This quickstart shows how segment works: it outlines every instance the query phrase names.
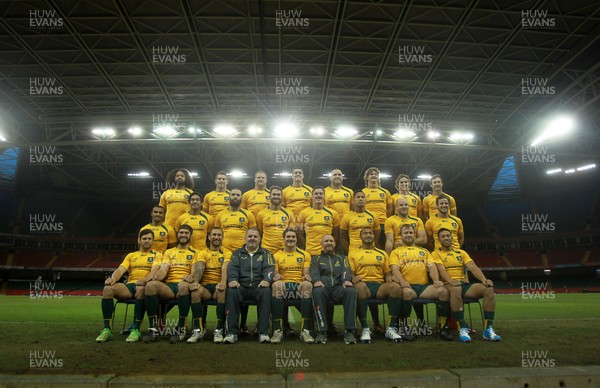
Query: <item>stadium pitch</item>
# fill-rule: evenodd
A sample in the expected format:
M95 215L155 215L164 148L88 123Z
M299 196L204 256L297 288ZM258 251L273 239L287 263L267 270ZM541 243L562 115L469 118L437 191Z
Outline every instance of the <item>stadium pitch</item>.
M112 339L106 343L93 342L102 328L100 297L33 298L18 296L0 296L1 313L0 319L4 339L0 343L0 372L11 374L110 374L123 375L152 374L180 375L191 374L243 374L258 373L287 375L296 372L347 372L489 367L549 368L563 366L597 364L597 347L600 342L600 294L556 294L554 299L528 299L520 295L497 295L496 331L503 337L499 344L481 340L481 320L473 309L475 334L473 343L446 342L435 337L419 339L412 343L394 344L377 335L371 344L345 345L341 338L329 338L327 345L309 345L300 343L296 337L286 337L281 344L260 344L251 336L233 345L213 345L210 334L203 343L171 345L166 339L151 344L137 343L128 345L120 334L124 309L118 310ZM214 307L209 308L208 334L214 327ZM338 326L342 321L342 308L337 307L335 321ZM176 318L177 307L167 317L172 321ZM249 315L250 324L256 315L252 308ZM299 321L299 313L292 308L294 318Z

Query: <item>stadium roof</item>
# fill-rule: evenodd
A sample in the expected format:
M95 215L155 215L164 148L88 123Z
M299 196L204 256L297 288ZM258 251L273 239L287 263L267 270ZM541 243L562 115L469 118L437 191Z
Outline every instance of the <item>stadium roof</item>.
M565 2L525 1L509 6L503 1L451 1L438 5L430 0L348 1L318 0L306 1L10 1L0 3L0 77L0 133L8 139L0 149L22 146L16 190L59 193L70 187L86 198L132 198L148 189L171 169L184 166L198 173L199 191L211 191L214 172L242 168L251 177L258 168L268 171L271 183L288 184L291 178L271 178L299 163L312 185L333 167L342 168L351 187L362 187L362 172L372 164L393 177L383 185L391 189L396 175L443 174L447 190L464 202L483 201L508 155L514 154L521 181L541 176L549 164L569 167L597 161L599 141L600 3L581 0ZM549 118L560 112L574 116L578 129L569 139L538 152L553 158L552 163L522 163L523 149ZM300 133L295 141L275 140L271 130L282 118L297 123ZM214 126L223 121L235 127L239 134L224 139L214 132ZM449 139L450 132L459 130L473 132L474 140L459 145ZM356 133L346 140L331 134L340 124L355 127ZM150 131L167 123L176 129L169 139ZM393 133L401 127L415 132L410 141L400 141ZM92 128L113 127L116 135L92 135ZM152 179L127 178L127 172L148 171ZM249 124L264 128L258 139L245 131ZM318 125L325 131L318 139L308 130ZM144 131L138 138L126 131L136 125ZM441 135L434 142L426 134L435 130Z

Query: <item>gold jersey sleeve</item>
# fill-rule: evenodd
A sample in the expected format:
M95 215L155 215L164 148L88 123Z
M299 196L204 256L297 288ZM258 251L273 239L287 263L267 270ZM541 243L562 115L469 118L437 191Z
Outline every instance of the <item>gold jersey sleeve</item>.
M318 255L321 251L321 240L324 235L333 233L333 229L340 226L340 221L339 216L336 211L328 208L318 209L308 208L303 210L298 217L298 225L303 226L306 236L306 251L311 255Z
M422 202L420 198L417 194L408 191L408 194L404 194L396 193L392 195L393 205L394 203L394 210L396 207L396 205L399 198L404 198L407 200L409 207L409 215L415 217L419 217L420 212L422 208Z
M306 184L301 187L297 187L289 186L284 189L282 193L282 206L286 208L290 212L297 216L303 210L310 207L312 202L312 188Z
M188 225L192 227L193 231L190 244L194 250L200 251L207 248L206 240L208 234L214 226L214 218L207 213L203 212L197 215L186 213L179 217L176 223L176 230L178 230L181 225Z
M430 252L423 248L415 246L400 246L392 251L390 255L390 265L398 265L402 276L409 284L416 284L423 285L429 283L428 276L428 266L434 264Z
M229 194L229 190L222 192L212 191L207 194L204 198L202 209L205 212L209 214L213 217L216 217L217 214L229 207L230 199Z
M279 210L263 209L258 215L256 221L257 226L262 234L261 246L273 253L277 252L282 249L284 246L283 232L290 226L291 222L290 214L287 209L283 208Z
M144 252L137 251L128 254L120 265L123 267L129 272L128 283L134 283L145 278L150 273L152 266L156 265L160 266L162 261L162 253L155 251Z
M350 252L348 257L351 270L353 275L361 277L364 282L376 282L383 283L385 280L385 274L390 271L388 254L384 251L377 249L367 249L359 248Z
M325 206L338 212L340 219L344 219L342 218L351 211L351 205L353 200L354 192L353 190L344 186L338 189L335 189L330 186L325 188Z
M473 260L469 256L465 251L460 249L456 250L452 249L448 251L445 251L441 249L436 249L432 254L434 262L438 264L442 264L445 268L451 279L456 280L464 281L465 277L466 265Z
M167 225L162 225L154 226L148 223L139 230L148 229L152 230L154 234L154 238L153 243L151 249L159 252L163 253L168 249L168 245L177 243L177 238L174 228Z
M188 189L181 190L179 189L168 189L161 195L160 206L166 209L164 224L175 227L176 221L179 216L185 213L189 210L189 198L192 191Z
M253 213L240 208L238 211L232 211L227 209L219 213L215 219L215 226L220 227L223 231L223 239L222 243L223 247L233 252L234 251L242 247L245 243L245 234L248 229L256 226L256 222Z
M267 208L270 203L270 193L268 189L262 190L252 189L245 192L242 196L242 200L241 207L248 210L252 212L255 217L256 218L260 211Z
M294 252L286 252L282 250L275 253L274 255L276 271L282 276L284 282L291 282L298 283L302 282L303 268L309 268L311 263L311 257L307 252L297 248Z
M367 227L371 227L375 232L380 230L380 225L378 219L375 215L368 211L360 213L354 211L347 214L341 221L340 228L342 230L348 231L349 239L349 252L360 247L363 243L360 239L360 233L363 228Z
M208 248L198 252L197 262L205 262L205 270L201 282L202 285L213 284L221 283L222 270L223 264L229 262L231 258L231 251L224 248L215 251Z
M184 277L191 274L191 268L197 259L197 252L191 248L184 249L178 248L172 248L167 250L163 256L162 265L167 264L169 267L165 283L177 283L183 280Z

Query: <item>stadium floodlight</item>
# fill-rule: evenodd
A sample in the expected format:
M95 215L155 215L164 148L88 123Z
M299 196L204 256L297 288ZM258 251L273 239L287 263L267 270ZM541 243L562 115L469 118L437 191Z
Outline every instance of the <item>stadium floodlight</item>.
M277 124L274 129L274 133L275 137L283 139L291 139L296 138L299 134L299 129L295 124L288 121L284 121Z
M250 125L247 130L249 135L254 136L256 136L262 133L262 128L259 127L255 125Z
M394 137L402 141L406 141L415 138L416 136L415 132L407 129L401 128L394 132Z
M157 127L153 129L153 133L161 137L166 138L174 136L178 133L177 132L171 125L165 124L167 125L162 125Z
M310 133L315 136L322 136L324 133L324 129L320 126L316 126L318 127L314 127L310 128Z
M292 173L286 172L282 172L278 173L275 173L274 176L277 177L291 177L292 175Z
M142 128L138 126L134 126L129 128L128 129L127 131L131 136L136 137L141 136L143 132Z
M238 170L233 170L228 174L227 175L233 178L241 178L247 176L247 174L242 171Z
M560 173L558 172L562 172L562 168L557 168L555 169L548 170L547 169L546 174L550 175Z
M196 172L190 172L190 175L194 177L197 177L198 175L198 173Z
M354 128L349 126L340 126L335 132L335 134L339 137L347 139L357 135L358 131Z
M422 174L417 176L417 179L425 180L429 180L431 179L431 175L427 174Z
M216 135L222 137L231 137L237 135L237 131L234 126L233 126L229 124L219 124L214 127L213 132Z
M189 128L188 126L188 132L191 134L201 134L202 132L203 131L199 128L195 128L197 127L190 126Z
M379 174L379 178L382 179L388 179L392 177L392 175L387 173L383 173L383 172Z
M144 172L139 172L127 173L127 176L130 177L146 178L150 177L150 174L148 172L142 171Z
M467 132L453 132L449 137L452 141L460 143L465 143L471 141L474 137L473 133Z
M565 170L565 174L569 174L574 173L577 171L574 169L567 169L569 170Z
M439 136L440 138L440 133L435 131L430 131L427 133L427 137L435 141Z
M7 140L4 136L0 134L0 141L4 142L8 141Z
M377 129L375 132L376 135L379 136L383 135L383 131L381 129Z
M575 126L575 122L571 117L562 116L555 119L549 123L547 127L542 130L541 134L532 141L531 146L535 146L539 144L548 140L553 140L557 138L563 137L568 134L572 132Z
M113 128L109 127L99 127L92 129L92 134L93 134L98 137L107 139L116 135L116 131Z
M577 168L576 170L579 172L579 171L583 171L595 168L596 166L596 164L588 164L590 165L585 165Z

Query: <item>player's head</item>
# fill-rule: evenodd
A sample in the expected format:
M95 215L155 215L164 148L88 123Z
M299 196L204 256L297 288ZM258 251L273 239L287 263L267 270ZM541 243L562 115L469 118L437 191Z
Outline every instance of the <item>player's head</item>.
M262 190L266 187L267 179L267 173L261 170L255 173L255 187Z
M410 187L410 179L408 175L404 174L400 174L396 179L395 184L396 189L400 192L405 192L409 191Z
M444 194L440 194L436 199L436 204L440 213L444 214L448 213L450 202L450 200L448 196Z
M256 250L258 247L260 243L261 238L259 230L255 227L250 227L246 232L245 237L245 241L246 249L251 252Z
M446 248L446 249L451 247L452 245L452 241L453 237L451 231L446 228L442 228L438 230L438 239L442 247Z
M195 186L194 180L190 172L187 169L179 168L168 172L166 179L168 185L174 184L177 186L183 186L192 190Z
M215 183L218 190L224 190L226 189L228 182L229 184L227 173L224 171L218 171L215 176Z
M443 182L440 174L435 174L433 175L432 175L429 181L430 181L430 185L433 190L436 191L441 191L443 187Z
M396 202L396 213L405 218L408 214L409 209L409 205L408 201L403 197L400 197Z
M303 169L300 167L297 166L293 168L292 172L292 176L293 182L299 184L303 183L304 176Z
M378 186L380 181L379 179L380 175L380 172L378 168L374 167L370 167L365 171L364 176L365 186L369 186L370 183L371 185L372 186Z
M374 233L372 228L370 227L365 227L361 229L360 234L360 238L363 244L365 245L369 245L373 243L374 239Z
M297 234L296 230L291 228L287 228L283 233L283 238L285 246L289 248L295 248L297 244Z
M241 189L237 188L232 188L234 189L231 189L229 194L230 200L230 205L235 208L235 207L239 207L241 204L242 193Z
M283 189L279 186L271 186L269 190L270 192L269 197L270 203L277 206L281 204L282 200L282 193Z
M324 188L321 186L315 186L312 191L312 194L313 204L324 204L324 200L325 194Z
M193 192L190 196L189 198L190 204L190 208L195 210L199 210L201 208L202 204L202 199L201 194L197 192Z
M184 245L189 244L193 232L193 228L190 225L184 224L179 227L179 229L177 233L178 242L180 245Z
M212 248L218 248L221 246L223 237L223 232L221 228L219 227L213 227L210 232L208 236L209 243Z
M366 197L364 192L360 190L358 190L354 192L354 203L355 207L359 208L363 208L366 204Z
M151 248L154 238L154 233L151 229L145 228L140 231L138 235L138 242L141 248L145 250L147 250Z
M409 246L413 245L414 241L414 237L415 231L414 227L410 224L403 224L400 230L401 236L402 241L404 245Z
M334 237L330 234L326 234L322 236L321 244L322 250L327 253L333 253L335 246L335 242Z
M164 222L165 216L165 208L159 205L157 205L152 208L151 215L152 221L157 224Z
M330 180L332 185L341 185L343 180L343 174L341 170L336 168L337 169L333 169L330 173Z

